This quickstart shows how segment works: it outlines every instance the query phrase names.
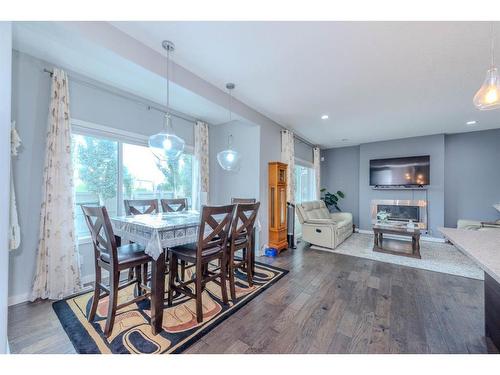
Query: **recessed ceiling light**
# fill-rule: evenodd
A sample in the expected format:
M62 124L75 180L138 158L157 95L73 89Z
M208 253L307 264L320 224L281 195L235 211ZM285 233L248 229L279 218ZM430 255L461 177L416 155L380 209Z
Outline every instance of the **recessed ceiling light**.
M477 121L475 120L470 120L472 121L468 121L467 120L466 125L472 126L477 124Z
M348 139L346 138L341 139L342 142L348 141Z
M329 118L329 116L325 114L326 115L322 115L321 118L323 120L325 120Z

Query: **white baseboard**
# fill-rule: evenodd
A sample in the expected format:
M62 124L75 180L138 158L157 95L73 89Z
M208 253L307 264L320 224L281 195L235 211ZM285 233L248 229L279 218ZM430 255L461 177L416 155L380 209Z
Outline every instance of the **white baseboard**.
M433 242L444 243L447 241L443 238L434 237L428 236L421 236L420 239L422 241ZM368 234L373 235L373 230L356 229L356 232L363 234ZM384 236L386 236L390 238L393 237L393 238L402 239L408 239L408 238L404 236L395 235L391 234L388 234Z
M25 293L23 294L22 294L14 296L10 296L8 299L8 306L11 306L19 304L25 302L29 300L29 293Z

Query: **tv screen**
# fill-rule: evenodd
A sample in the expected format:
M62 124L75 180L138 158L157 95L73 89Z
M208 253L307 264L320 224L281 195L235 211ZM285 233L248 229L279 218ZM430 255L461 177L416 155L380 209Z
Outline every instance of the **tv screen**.
M380 159L370 160L370 186L422 186L430 184L430 156L405 157L385 159Z

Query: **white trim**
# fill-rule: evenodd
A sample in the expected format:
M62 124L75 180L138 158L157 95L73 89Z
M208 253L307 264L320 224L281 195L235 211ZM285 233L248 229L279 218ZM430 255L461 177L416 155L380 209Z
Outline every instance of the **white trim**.
M19 304L25 302L29 300L29 293L25 293L23 294L22 294L14 296L10 296L8 299L8 306L11 306Z
M127 131L93 123L85 121L72 118L71 121L71 128L73 133L93 136L110 139L118 141L136 144L144 145L148 145L148 137L144 135Z
M428 236L422 236L421 235L420 240L428 242L446 243L445 242L447 241L443 238L434 237ZM386 237L391 238L406 240L409 238L405 236L394 235L392 234L388 234L384 236L388 236ZM363 234L368 234L373 235L373 231L371 230L357 229L356 232Z

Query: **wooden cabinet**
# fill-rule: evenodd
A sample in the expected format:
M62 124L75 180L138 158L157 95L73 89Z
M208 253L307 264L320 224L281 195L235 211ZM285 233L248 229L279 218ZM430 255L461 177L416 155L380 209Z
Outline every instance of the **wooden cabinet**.
M287 164L279 162L270 162L269 165L269 221L269 247L276 248L280 253L280 251L288 248L287 235L287 198L286 194L287 188Z

